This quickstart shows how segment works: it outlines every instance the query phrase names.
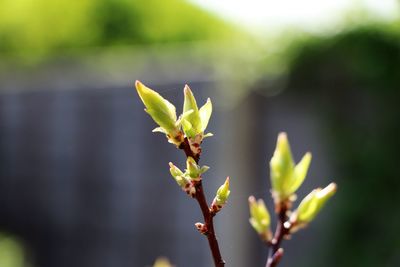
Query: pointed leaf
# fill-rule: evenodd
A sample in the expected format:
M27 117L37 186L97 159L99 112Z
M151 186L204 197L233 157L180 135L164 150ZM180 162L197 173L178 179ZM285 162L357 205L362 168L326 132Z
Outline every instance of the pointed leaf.
M249 202L250 213L251 219L250 217L250 222L254 229L260 234L264 234L266 235L270 230L269 231L270 223L270 215L265 205L264 201L260 198L257 202L254 196L250 196L248 200Z
M175 106L165 99L159 94L153 90L147 87L139 81L136 81L135 85L138 93L142 101L146 107L146 111L160 127L164 128L166 132L174 133L178 130L175 125L176 119L176 111Z
M314 219L321 209L325 204L327 200L333 196L336 191L336 184L332 183L323 189L319 188L314 190L302 200L295 214L297 214L297 218L296 218L299 223L308 223Z
M216 196L216 200L217 204L221 205L225 204L230 194L229 183L229 178L228 176L224 184L220 186L218 190L217 191Z
M293 175L293 180L288 193L294 193L301 185L305 179L306 176L311 162L312 156L310 152L307 152L303 157L302 159L295 167Z
M214 134L212 133L208 133L204 135L203 134L203 139L214 136Z
M199 112L201 120L201 131L204 132L207 127L208 123L212 113L212 104L210 98L208 98L205 104L200 108Z
M273 190L280 198L284 198L288 197L288 186L289 188L291 183L293 173L294 165L290 148L286 133L280 133L278 136L276 148L273 156L270 162L270 173L272 186Z
M200 174L202 174L209 170L211 168L208 166L204 166L206 165L202 166L200 170Z
M186 120L191 123L192 127L194 130L194 135L190 135L187 137L193 137L197 134L201 132L201 122L199 112L196 101L193 94L188 85L186 85L184 89L184 102L183 111L184 113L190 110L193 110L193 112L186 116Z
M155 128L151 131L154 132L158 132L162 133L167 134L164 128L160 127L156 127L158 128Z

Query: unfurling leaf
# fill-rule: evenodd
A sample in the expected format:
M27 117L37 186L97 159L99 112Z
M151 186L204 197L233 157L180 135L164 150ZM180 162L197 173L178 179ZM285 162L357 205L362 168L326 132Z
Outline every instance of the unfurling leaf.
M312 221L319 212L329 198L330 198L335 194L337 187L335 183L331 183L326 187L322 189L320 188L314 190L305 197L301 202L299 206L296 211L292 214L291 219L291 223L300 225L303 224L307 224Z
M212 113L212 104L210 98L208 98L205 104L201 107L199 111L201 120L201 131L204 132L208 125L208 123Z
M211 212L216 213L222 209L225 205L226 204L230 194L230 180L228 176L224 184L220 186L216 193L216 195L211 205L211 209L210 207Z
M193 198L194 197L196 193L196 189L190 178L187 173L184 173L177 167L172 163L170 162L169 164L170 168L170 172L172 176L177 183L182 189L184 191L190 196Z
M270 215L267 208L266 207L264 201L260 198L257 202L254 196L250 196L248 200L249 202L250 216L250 220L249 218L250 223L254 229L263 239L267 241L271 240L272 236L272 234L270 230Z
M307 174L308 168L310 164L311 160L311 153L306 153L301 160L296 166L293 160L291 151L288 139L286 133L279 133L276 148L273 156L270 162L270 173L273 192L276 203L282 201L289 199L302 184Z
M187 112L192 110L192 112L186 116L185 121L187 122L182 122L183 129L187 137L191 138L200 133L201 133L201 121L199 112L196 101L193 94L188 85L186 85L184 89L184 100L183 113Z

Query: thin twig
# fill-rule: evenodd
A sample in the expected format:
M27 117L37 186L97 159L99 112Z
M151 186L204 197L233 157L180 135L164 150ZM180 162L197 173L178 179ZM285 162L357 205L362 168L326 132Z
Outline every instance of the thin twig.
M199 205L203 215L205 224L207 231L206 235L208 240L209 246L211 251L215 266L218 267L224 267L225 263L221 255L220 250L217 239L215 233L213 222L213 218L215 214L210 211L209 206L206 199L201 181L196 184L196 191L195 198ZM201 155L194 155L191 149L187 138L185 138L184 141L179 148L185 152L186 157L192 157L196 162L198 164Z
M266 267L274 267L278 264L280 260L283 255L283 250L280 246L281 243L284 237L289 234L290 229L290 225L288 228L285 224L288 218L287 217L287 212L288 208L287 203L282 202L282 203L278 204L280 205L278 215L278 220L277 225L274 236L272 240L269 244L270 247L269 252L268 261L267 259Z

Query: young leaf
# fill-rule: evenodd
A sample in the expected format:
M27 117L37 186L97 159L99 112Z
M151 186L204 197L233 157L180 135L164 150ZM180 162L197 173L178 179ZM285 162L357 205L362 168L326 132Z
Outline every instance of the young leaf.
M165 130L165 132L173 134L179 130L175 124L177 118L176 115L176 110L175 106L165 99L159 94L153 90L147 87L139 81L136 81L135 85L138 93L140 97L146 108L146 112L150 115L157 124Z
M193 94L188 85L186 85L184 89L184 100L183 113L187 112L191 110L194 111L189 114L185 118L190 125L192 127L186 127L183 123L185 134L189 137L193 137L197 134L201 132L201 121L196 101Z
M273 190L280 200L282 200L289 196L288 189L291 185L294 168L294 164L289 144L286 133L280 133L278 136L276 148L272 158L270 162L270 172L272 187Z
M323 189L319 188L314 190L308 195L303 199L298 208L295 212L294 217L294 221L299 224L302 224L311 222L319 212L324 205L328 199L332 197L336 191L337 187L335 183L332 183Z
M265 205L264 201L260 198L257 202L254 196L250 196L248 200L249 201L250 217L249 221L252 226L257 233L264 238L264 239L269 240L272 238L272 234L270 230L270 215Z
M211 205L210 211L215 214L216 213L222 209L225 205L226 204L230 194L230 191L229 178L228 176L224 184L220 186L216 193L216 195Z
M288 193L293 193L300 187L304 180L307 174L309 166L311 162L312 156L310 152L307 152L303 157L301 161L295 166L293 175L292 179L293 179L292 183L288 191Z
M199 112L201 120L201 131L204 132L208 125L208 123L212 113L212 104L210 98L208 98L205 104L200 108Z

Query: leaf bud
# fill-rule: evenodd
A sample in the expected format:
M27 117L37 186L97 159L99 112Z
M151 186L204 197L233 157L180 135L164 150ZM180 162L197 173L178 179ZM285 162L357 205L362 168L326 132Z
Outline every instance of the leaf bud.
M222 209L225 205L226 204L230 194L230 189L229 178L228 176L224 184L220 186L216 193L216 195L211 205L210 211L213 213L216 213Z
M266 241L270 241L272 238L272 234L270 228L270 215L267 208L266 207L264 201L260 198L257 202L254 196L250 196L248 200L249 202L250 216L250 220L249 218L250 223L256 232L260 235L262 239Z
M272 186L272 190L275 202L276 203L283 202L288 199L290 199L303 182L306 176L311 160L311 153L307 152L296 166L293 160L290 147L286 133L280 133L278 136L276 148L270 163L270 173Z
M326 187L322 189L320 188L315 189L304 198L299 205L297 209L291 216L290 220L294 226L295 225L300 226L305 225L312 221L319 212L326 202L329 199L336 193L337 187L335 183L331 183Z
M146 108L145 110L153 119L160 127L156 128L153 132L162 132L166 134L169 141L177 146L179 146L183 140L183 137L176 123L177 119L175 106L165 99L159 94L153 90L147 87L139 81L136 81L135 84L136 89L140 97Z

